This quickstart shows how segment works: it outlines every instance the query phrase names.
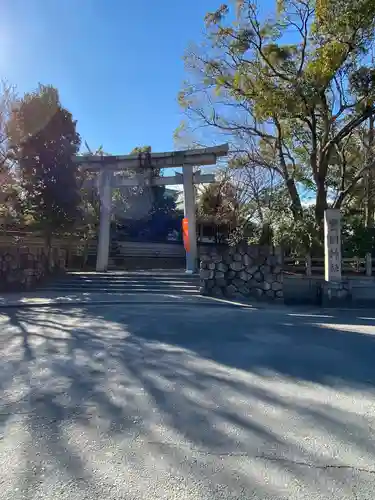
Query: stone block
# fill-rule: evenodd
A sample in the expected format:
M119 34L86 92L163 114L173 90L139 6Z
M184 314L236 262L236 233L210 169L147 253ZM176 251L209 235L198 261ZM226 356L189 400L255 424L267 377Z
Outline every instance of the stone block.
M248 246L245 242L242 242L238 244L237 248L238 254L239 252L242 256L247 253Z
M263 255L260 254L255 260L254 258L254 262L260 267L260 266L265 264L266 262L267 257Z
M250 256L247 253L243 255L242 260L244 264L246 267L250 267L252 263L252 260Z
M242 280L238 278L237 278L233 280L232 284L236 286L237 290L238 289L242 287L245 286L245 282Z
M258 257L259 253L259 250L257 245L252 245L248 246L247 252L246 252L250 257L254 258Z
M266 281L264 281L263 284L263 289L264 291L268 291L271 290L271 283L270 283Z
M237 273L235 271L231 270L227 273L227 278L230 279L230 280L235 278Z
M224 255L223 256L223 261L225 264L230 265L233 261L233 257L231 255L227 254L226 254Z
M233 260L236 262L242 262L242 255L239 253L235 253L233 256Z
M282 266L283 264L283 253L281 249L277 248L276 248L274 252L276 263L276 265Z
M272 266L276 265L277 261L276 256L272 255L268 255L266 259L266 263L267 265Z
M277 291L282 290L282 284L276 281L275 280L272 284L272 290Z
M238 277L242 280L246 282L249 280L249 276L247 272L245 271L240 271L238 275Z
M215 263L213 262L209 262L207 265L208 269L210 270L214 270L215 268Z
M257 288L259 286L259 282L258 282L253 278L251 279L247 282L247 286L251 289Z
M214 270L204 269L200 271L200 278L203 279L212 279L214 276Z
M254 275L258 270L259 272L259 266L255 265L252 265L252 266L246 269L246 270L250 275Z
M241 271L243 268L243 266L242 262L236 261L234 262L232 262L229 267L230 267L231 270L236 271Z
M215 275L215 279L219 279L224 278L224 273L219 271L216 271L214 277Z
M228 265L222 262L221 262L216 265L216 269L221 272L227 272L228 270Z
M265 264L261 265L259 269L263 274L263 275L267 275L271 274L271 267L269 265Z
M203 262L210 262L211 260L211 256L207 254L204 254L200 255L200 261Z
M272 284L274 280L274 276L270 273L268 274L264 274L263 279L269 283Z
M228 285L225 290L225 294L230 297L233 297L237 291L236 287L233 285Z
M263 281L263 274L260 271L256 272L253 276L253 277L258 283Z
M272 247L271 249L268 245L259 245L258 249L259 253L259 255L263 255L261 256L267 257L271 254L273 253Z
M222 297L223 295L223 293L220 287L214 286L216 287L212 288L211 292L213 296L218 297Z
M208 281L207 279L206 285L208 289L210 289L214 288L215 284L215 280L213 279L209 279Z
M216 286L220 287L224 287L227 286L228 283L226 279L224 278L216 278L215 281Z

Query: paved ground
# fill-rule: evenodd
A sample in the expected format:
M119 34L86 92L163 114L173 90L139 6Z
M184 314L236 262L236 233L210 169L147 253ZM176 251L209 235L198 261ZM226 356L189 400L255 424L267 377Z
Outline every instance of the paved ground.
M289 310L184 306L119 304L71 307L0 309L0 454L0 499L82 500L155 499L373 499L375 495L375 336L375 314L343 312L336 315L293 313Z
M176 293L162 293L158 294L152 293L144 293L130 292L126 293L106 292L83 292L79 291L75 292L46 292L35 291L37 292L19 293L8 293L0 296L0 308L17 307L50 306L69 305L111 304L136 303L140 304L167 303L173 302L175 304L179 303L183 304L190 303L194 304L219 302L223 302L223 299L217 299L210 297L204 297L197 294L189 296Z

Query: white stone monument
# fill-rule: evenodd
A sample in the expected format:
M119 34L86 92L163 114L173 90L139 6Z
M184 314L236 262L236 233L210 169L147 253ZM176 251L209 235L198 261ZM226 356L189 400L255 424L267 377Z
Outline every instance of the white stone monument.
M340 282L342 277L341 270L341 217L340 210L336 209L326 209L324 216L324 223L325 267L325 282Z

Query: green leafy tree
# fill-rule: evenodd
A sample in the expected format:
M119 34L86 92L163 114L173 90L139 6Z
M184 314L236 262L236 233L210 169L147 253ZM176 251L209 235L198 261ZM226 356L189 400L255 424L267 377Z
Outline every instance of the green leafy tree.
M244 207L242 206L238 196L238 192L233 184L228 179L224 179L216 183L206 185L200 193L198 201L198 215L203 219L211 220L218 224L225 223L235 227L241 224L243 217L243 213Z
M40 85L35 92L25 94L16 104L13 109L12 115L7 125L7 131L8 139L17 162L17 176L19 180L20 191L19 196L19 206L25 216L32 217L36 224L44 233L48 242L54 232L63 231L73 226L80 214L79 208L80 198L77 182L77 169L71 158L78 152L80 144L80 137L76 130L76 123L73 119L71 113L61 105L57 90L51 86Z
M217 11L206 15L207 37L200 46L190 49L185 60L190 77L180 95L180 100L195 128L198 122L212 130L214 139L220 134L230 138L237 156L242 154L244 163L253 168L271 169L282 179L291 201L290 208L295 221L305 216L301 199L301 187L315 192L315 221L321 225L324 211L331 202L331 191L337 187L337 206L341 206L368 169L368 164L360 166L355 174L346 172L335 186L330 185L331 171L338 163L338 153L350 136L375 113L373 102L375 87L375 70L365 62L364 55L373 45L375 6L373 1L313 0L286 0L277 2L277 15L262 16L252 0L237 1L237 22L232 24L229 6L222 5Z
M286 254L297 256L303 256L309 253L316 255L323 255L323 247L319 227L316 223L313 207L303 208L303 218L295 220L286 213L282 212L275 214L272 225L272 232L273 244L277 246L281 246Z
M16 204L18 189L17 180L15 174L15 164L14 157L9 147L9 143L7 133L7 123L12 113L12 109L17 98L15 88L3 80L0 84L0 227L4 228L11 227L16 227L22 220L21 214L16 212Z
M214 234L224 236L234 243L249 236L254 231L254 225L250 223L249 216L248 205L241 196L241 191L231 178L224 174L218 182L206 185L199 193L197 207L198 222L202 224L210 226L214 230Z
M83 214L83 219L78 222L79 227L83 232L86 239L96 235L99 226L100 210L99 181L98 172L92 172L85 170L80 170L78 175L79 187L81 195L81 210ZM85 140L85 144L88 154L96 156L96 155L109 156L101 144L96 150L91 150L91 149Z

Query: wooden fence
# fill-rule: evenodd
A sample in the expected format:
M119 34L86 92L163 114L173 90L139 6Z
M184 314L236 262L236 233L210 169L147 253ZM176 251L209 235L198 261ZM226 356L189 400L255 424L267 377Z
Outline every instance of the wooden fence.
M3 247L17 246L19 247L42 248L46 247L46 240L40 236L20 235L0 235L0 246ZM70 246L74 247L78 245L82 244L82 240L77 238L73 239L63 238L53 238L51 242L52 248L61 248L66 249Z
M302 257L284 257L284 272L290 274L303 274L307 276L320 275L324 275L324 257L313 257L309 255ZM345 276L369 276L367 277L375 276L375 258L372 258L371 254L367 254L364 259L356 257L352 258L342 258L342 274Z

